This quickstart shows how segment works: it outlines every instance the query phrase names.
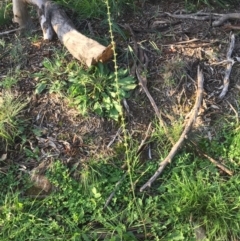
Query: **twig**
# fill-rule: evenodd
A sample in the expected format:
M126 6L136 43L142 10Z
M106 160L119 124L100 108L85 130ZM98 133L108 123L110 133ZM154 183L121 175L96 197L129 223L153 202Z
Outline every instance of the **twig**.
M107 148L111 148L109 147L114 143L115 139L119 136L122 131L122 127L120 127L117 132L114 136L112 140L111 140L107 146Z
M107 199L103 208L104 209L108 206L114 195L118 187L125 178L127 174L127 172L125 172L121 179L117 182L113 191Z
M181 146L185 138L187 138L187 135L190 130L193 123L197 116L199 109L200 108L203 96L203 86L204 78L202 72L198 66L198 87L195 105L194 106L192 110L192 113L181 135L179 139L172 148L167 157L161 162L159 167L158 169L150 179L140 188L140 192L151 186L151 185L156 179L163 171L166 166L171 162L178 150Z
M239 117L237 109L236 111L235 109L230 102L226 100L226 101L229 105L231 109L232 109L235 114L236 118L236 123L238 126L239 122Z
M167 129L166 126L165 122L162 117L160 112L156 104L147 87L146 84L147 81L145 76L141 76L138 70L138 68L136 68L136 74L139 81L140 86L141 86L148 98L158 118L161 126L162 126L166 135L173 145L174 143L174 141L169 134Z
M142 88L146 94L151 103L154 110L156 114L160 121L160 123L163 127L165 124L162 118L158 108L153 98L149 92L147 87L146 84L147 80L146 82L146 77L140 75L138 68L136 68L136 74L139 81L139 83Z
M182 41L170 44L162 45L162 46L166 47L164 46L178 45L182 44L186 44L198 41L202 41L200 39L194 38L195 39L185 40L187 41Z
M229 14L224 14L217 20L212 23L212 27L213 25L214 27L222 25L223 23L224 22L229 19L240 19L240 13L227 13Z
M226 56L228 61L229 61L227 65L223 82L223 88L221 94L220 93L219 97L221 100L226 94L228 90L230 80L229 80L232 68L232 67L235 62L231 57L235 44L235 36L236 35L232 34L230 39L230 43L228 51Z
M173 14L166 12L167 15L173 18L184 19L192 19L202 21L209 20L211 17L211 19L215 19L219 18L219 14L206 13L200 12L193 14Z
M211 20L215 20L212 24L213 27L216 27L222 25L226 20L231 19L240 19L240 13L232 13L224 14L210 13L206 13L200 12L193 14L173 14L166 12L167 15L173 18L184 19L191 19L203 21L211 19Z
M19 28L7 31L0 33L0 36L6 35L11 33L19 31L23 29L23 27L21 27Z
M205 157L211 162L219 168L230 176L234 175L233 174L233 172L231 171L223 165L211 157L207 155L207 154L203 152L198 148L197 144L190 140L190 141L201 155Z
M228 25L224 25L223 28L223 29L236 30L240 30L240 26L236 25L226 24Z
M137 155L141 152L146 143L146 140L149 138L152 124L151 121L148 126L147 131L146 131L144 139L142 140L138 148Z

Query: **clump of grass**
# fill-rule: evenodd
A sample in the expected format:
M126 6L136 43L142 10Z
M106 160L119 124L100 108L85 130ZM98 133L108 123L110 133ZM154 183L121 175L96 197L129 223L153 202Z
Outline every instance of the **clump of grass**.
M181 227L181 223L187 224L190 220L190 225L196 223L204 228L206 237L210 240L231 240L238 239L240 234L239 229L239 212L240 206L237 193L237 184L240 180L238 176L236 176L228 180L220 177L215 167L208 167L207 161L195 157L192 164L185 160L184 166L175 167L171 171L172 174L165 185L167 192L163 194L166 201L172 208L170 216L176 221L176 226ZM183 229L181 233L185 233Z
M9 1L5 0L7 1L1 1L0 4L0 26L3 25L4 25L10 22L11 20L10 13L9 9L10 5Z
M1 97L0 95L0 136L6 143L11 142L13 142L15 138L19 133L21 126L19 126L20 124L19 116L24 107L26 106L27 102L22 100L19 98L15 98L13 94L11 92L7 91L3 93Z
M57 2L71 9L74 9L80 16L85 18L94 17L106 16L106 6L104 2L105 1L89 0L84 0L80 1L76 0L64 0L66 1L61 0L57 0ZM108 2L111 8L111 13L115 16L120 16L124 7L129 10L130 9L134 9L134 2L130 0L122 0L114 1L116 0L112 0Z

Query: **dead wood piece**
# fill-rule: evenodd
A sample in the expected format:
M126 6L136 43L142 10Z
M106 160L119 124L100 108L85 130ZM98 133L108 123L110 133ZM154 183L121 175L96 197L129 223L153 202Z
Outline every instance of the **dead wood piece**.
M117 190L119 186L125 178L127 174L127 172L125 172L121 179L117 182L113 191L107 199L103 208L104 209L108 206L112 199L115 194L115 193Z
M181 135L179 139L172 148L167 157L161 162L159 167L158 169L150 179L140 188L140 192L144 191L146 188L151 186L151 185L156 179L163 171L167 165L171 162L178 150L182 145L185 138L187 138L187 135L190 130L193 123L197 116L199 109L200 108L203 96L203 86L204 78L202 72L198 66L198 87L195 105L194 106L192 110L192 113Z
M122 131L122 127L120 127L117 132L114 136L112 140L111 140L107 146L107 148L111 148L110 147L114 142L119 135L120 135Z
M233 172L231 171L223 165L211 157L207 155L207 154L203 152L198 148L197 144L192 141L190 141L194 146L200 155L204 156L206 158L220 169L224 172L230 176L234 175L233 174Z
M138 148L137 155L139 155L139 154L142 150L146 144L146 141L150 136L152 124L151 121L148 126L147 131L146 131L144 139L142 140Z
M173 139L171 137L168 133L165 122L162 118L162 114L159 110L156 104L147 87L147 81L146 74L141 73L146 71L149 63L149 60L146 53L143 50L143 48L139 47L133 31L130 25L125 25L125 26L130 32L132 36L133 44L133 51L136 58L132 67L131 70L132 75L136 75L139 81L139 86L143 89L149 100L160 122L160 124L163 128L165 133L170 141L174 143Z
M221 100L226 94L228 90L230 80L230 76L232 68L232 67L235 62L231 57L235 44L235 36L236 35L232 34L230 39L230 43L229 48L227 52L227 61L230 61L227 64L226 71L225 69L225 74L223 82L223 88L221 94L220 93L219 97Z
M62 7L52 1L48 0L13 0L13 5L14 21L18 23L21 28L28 28L32 25L28 13L27 8L27 4L33 4L37 9L43 34L44 40L51 40L53 37L55 32L60 40L69 51L74 57L87 65L88 67L99 62L106 62L111 58L113 54L112 45L106 47L102 45L96 41L85 36L78 32L75 28L72 22L68 17Z
M23 29L23 27L21 27L19 28L7 31L0 33L0 36L6 35L12 33L17 32Z
M215 20L212 24L213 27L214 25L214 27L222 25L226 20L231 19L240 19L240 13L229 13L227 14L223 14L219 19Z
M223 29L232 30L240 30L240 25L236 25L226 24L228 25L224 25L223 28Z
M224 14L210 13L206 13L200 12L193 14L173 14L166 12L167 15L173 18L184 19L192 19L201 21L210 20L210 21L215 20L212 22L212 26L215 27L222 25L223 23L229 19L240 19L240 13L232 13Z
M201 41L200 39L194 38L195 39L185 40L187 41L182 41L170 44L164 45L161 46L166 46L179 45L186 44L194 42Z
M200 12L193 14L172 14L168 12L166 12L167 15L173 18L184 19L192 19L202 21L215 19L219 18L219 14L207 13Z

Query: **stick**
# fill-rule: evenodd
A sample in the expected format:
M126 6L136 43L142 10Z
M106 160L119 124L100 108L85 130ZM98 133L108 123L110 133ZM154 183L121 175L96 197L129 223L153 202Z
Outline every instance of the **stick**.
M125 178L127 174L127 172L125 172L125 173L119 181L117 182L113 191L107 199L103 208L104 210L106 208L112 199L118 187Z
M186 44L198 41L202 41L200 39L194 38L195 39L185 40L187 41L182 41L170 44L162 45L163 46L180 45L178 44Z
M138 148L137 155L141 152L146 143L146 140L150 137L150 133L152 124L151 121L148 126L147 131L146 131L144 139L142 140Z
M200 12L202 13L188 14L172 14L167 12L164 14L166 14L171 17L173 18L184 19L192 19L202 21L209 20L210 18L213 19L217 19L219 15L218 13L216 17L216 14L208 13L204 13Z
M114 142L118 136L119 136L122 131L122 127L120 127L117 132L114 136L112 140L111 140L107 146L107 148L111 148L110 147Z
M156 179L163 171L167 165L171 162L178 150L181 146L182 145L185 138L187 138L187 135L190 130L193 123L197 116L199 109L200 108L203 96L203 86L204 78L202 72L198 66L198 87L195 105L194 106L192 110L192 113L179 139L172 148L167 157L161 162L159 167L158 169L152 177L140 188L140 192L144 191L146 188L151 186L151 185Z
M19 28L7 31L0 33L0 36L6 35L11 33L19 31L23 29L23 27L21 27Z
M139 81L139 83L142 88L146 94L156 114L160 121L160 123L163 127L165 124L162 118L158 108L153 98L149 92L147 87L146 84L146 78L141 76L138 70L138 68L136 68L136 71L137 77Z
M240 13L227 13L229 14L224 14L217 20L212 23L212 27L213 25L214 27L222 25L223 23L224 22L229 19L240 19Z
M240 13L232 13L224 14L210 13L206 13L200 12L193 14L173 14L166 12L164 13L173 18L184 19L191 19L203 21L208 20L210 19L215 20L212 24L213 27L216 27L222 25L226 20L231 19L240 19Z
M226 56L228 61L229 61L227 65L223 82L223 88L221 94L220 93L219 97L221 100L226 94L228 90L230 80L229 80L232 68L232 67L235 62L231 57L235 44L235 36L236 35L232 34L230 39L230 43L228 51Z
M201 151L196 144L197 143L195 143L192 141L190 141L201 155L205 157L211 162L219 168L230 176L234 175L233 174L233 172L231 171L223 165L211 157Z
M168 138L171 142L173 145L174 143L174 141L169 134L167 129L166 126L165 122L162 117L161 113L158 108L156 104L147 87L146 84L147 81L145 76L141 76L138 70L138 68L136 68L136 71L137 77L139 81L140 86L141 86L148 98L158 118L161 126L163 127L164 131Z

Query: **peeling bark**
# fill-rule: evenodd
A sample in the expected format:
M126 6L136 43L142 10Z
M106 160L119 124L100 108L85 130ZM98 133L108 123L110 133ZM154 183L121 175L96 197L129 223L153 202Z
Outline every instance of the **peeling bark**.
M83 35L76 30L73 23L67 16L65 12L62 7L51 1L45 0L13 0L13 5L14 21L18 23L21 27L26 28L31 26L31 20L29 17L27 10L27 4L33 4L37 9L41 26L43 33L43 38L46 40L51 40L56 32L59 39L74 57L84 63L88 66L90 66L99 62L106 62L111 58L113 54L112 45L106 47L98 43L98 42Z

